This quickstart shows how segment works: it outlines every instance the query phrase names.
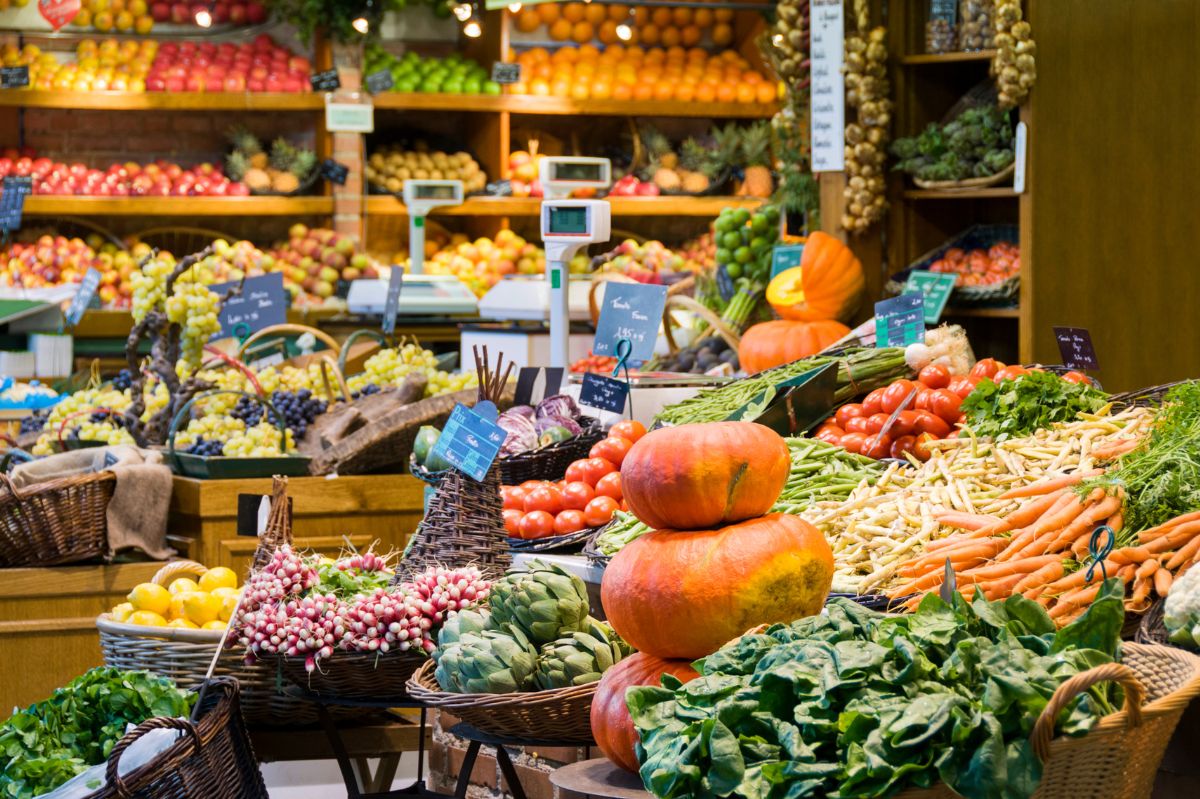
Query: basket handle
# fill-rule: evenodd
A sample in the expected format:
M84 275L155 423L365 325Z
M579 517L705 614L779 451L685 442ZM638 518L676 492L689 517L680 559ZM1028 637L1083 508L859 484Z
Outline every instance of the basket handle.
M333 374L333 381L341 395L342 402L351 402L351 393L345 380L343 371L333 357L325 353L316 355L316 363L320 365L321 376L326 394L330 399L330 403L337 401L337 397L329 378L329 373Z
M710 327L736 351L740 342L740 338L716 313L693 298L682 294L668 296L664 309L664 317L663 321L664 331L669 346L673 352L679 349L673 337L671 330L673 324L670 313L672 308L689 311L709 323Z
M268 335L292 333L301 334L310 333L316 338L336 353L340 353L340 348L336 341L325 332L311 326L289 323L270 326L259 330L249 336L240 343L237 354L239 358L243 357L250 344Z
M390 338L377 331L369 329L359 329L350 333L345 340L337 357L337 365L343 376L346 368L346 362L353 345L361 338L367 337L372 338L376 341L383 347L392 347L392 342Z
M1048 760L1057 716L1070 702L1096 684L1114 680L1126 690L1123 710L1127 713L1129 726L1136 727L1142 723L1142 706L1146 696L1146 689L1133 670L1128 666L1118 663L1107 663L1077 674L1058 687L1039 716L1030 735L1030 739L1035 752L1042 762Z
M193 574L197 576L202 576L209 570L205 566L197 562L189 560L176 560L166 564L152 577L151 582L166 587L173 579L182 574Z
M154 717L144 721L120 740L112 749L106 768L106 783L111 786L119 799L127 799L133 794L119 775L119 762L126 749L145 734L155 729L178 729L186 732L191 741L193 754L201 748L201 740L195 725L190 721L168 717Z
M251 398L262 405L267 413L272 415L281 435L280 448L281 454L287 455L287 429L284 418L277 410L270 401L263 397L246 392L232 389L214 389L197 394L181 407L172 420L169 428L168 451L172 458L176 455L175 442L179 425L193 405L199 400L210 396L222 394L234 394Z
M96 407L98 408L87 409L76 411L67 415L60 424L58 429L57 436L59 444L64 444L64 435L68 422L75 418L85 415L90 415L94 413L106 413L111 417L117 417L118 413L113 409L106 407Z
M259 396L267 396L258 381L255 372L251 369L241 360L230 355L211 345L205 345L204 351L214 356L218 360L240 371L248 380Z

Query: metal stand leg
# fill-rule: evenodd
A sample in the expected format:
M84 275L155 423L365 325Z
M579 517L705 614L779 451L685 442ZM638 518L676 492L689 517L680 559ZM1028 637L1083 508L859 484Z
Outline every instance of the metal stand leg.
M362 799L362 795L351 759L334 724L330 715L324 705L318 703L317 707L319 719L333 750L347 790L347 799Z
M502 774L514 799L527 799L513 763L505 747L503 746L496 746L496 756Z
M466 799L467 791L470 784L470 777L480 749L482 744L477 741L471 741L466 752L456 785L455 794L456 799Z

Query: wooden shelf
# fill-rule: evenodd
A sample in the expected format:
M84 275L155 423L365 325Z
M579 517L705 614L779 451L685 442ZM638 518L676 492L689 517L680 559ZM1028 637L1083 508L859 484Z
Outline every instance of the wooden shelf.
M714 217L724 208L733 207L752 209L761 204L762 199L712 196L698 197L660 197L615 197L609 199L612 216L669 216ZM480 197L467 199L462 205L436 209L433 215L486 217L537 216L540 212L541 198ZM390 196L372 196L367 201L367 214L401 216L408 214L406 208L397 198Z
M532 115L608 115L631 116L726 118L770 118L778 109L778 104L738 103L705 103L672 101L606 100L577 100L569 98L525 95L505 95L499 96L426 93L389 93L376 96L373 101L377 110L436 110L482 112L503 112Z
M980 189L958 190L912 189L903 191L903 198L910 200L946 200L969 199L1002 199L1009 198L1014 199L1020 196L1012 187L989 187Z
M975 308L965 307L961 308L947 307L942 314L946 317L969 318L1016 319L1020 318L1020 307L987 307Z
M139 93L106 91L102 92L83 92L21 89L17 90L0 90L0 106L40 108L118 110L251 110L274 111L314 111L324 108L323 95L312 93L212 93L184 92L180 93L152 92Z
M76 338L82 339L125 338L133 326L133 319L130 310L100 309L88 309L78 324L71 331ZM344 308L334 307L305 306L287 309L287 322L291 324L301 324L315 326L317 323L333 319L344 314ZM53 378L37 378L45 382Z
M996 50L988 50L965 52L955 52L939 54L922 54L908 55L900 57L900 63L906 65L912 65L953 64L966 62L989 61L994 57Z
M251 216L306 216L329 215L333 213L333 198L321 196L283 197L269 196L251 197L110 197L41 195L28 197L23 209L26 215L56 216L61 215L84 216L170 216L193 217L201 216L222 217Z

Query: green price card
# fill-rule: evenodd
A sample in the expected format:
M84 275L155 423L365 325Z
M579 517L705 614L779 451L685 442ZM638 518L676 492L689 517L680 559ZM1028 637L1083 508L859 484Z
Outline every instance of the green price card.
M783 244L772 247L772 266L770 275L772 279L785 270L800 266L803 250L803 244Z
M926 271L914 270L910 274L905 286L904 294L918 293L924 295L924 314L926 324L936 324L940 318L956 283L957 275L949 273L938 273Z

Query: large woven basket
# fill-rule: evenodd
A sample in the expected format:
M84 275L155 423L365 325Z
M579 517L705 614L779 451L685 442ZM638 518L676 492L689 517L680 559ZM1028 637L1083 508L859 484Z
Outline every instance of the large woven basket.
M472 564L491 577L498 577L506 571L512 562L503 525L498 468L493 465L482 482L477 482L456 468L446 469L428 504L426 514L414 533L396 573L396 583L435 565L454 567Z
M307 672L304 658L280 658L284 678L319 697L368 701L394 701L398 703L410 701L406 687L407 680L429 659L424 655L411 652L391 651L387 653L373 652L347 652L337 651L330 657L321 661L313 672Z
M408 693L416 702L448 712L481 731L503 738L560 742L564 745L595 745L590 723L591 704L597 687L597 683L543 691L507 694L465 694L444 692L434 677L435 663L431 660L422 666L407 683Z
M165 717L151 718L140 724L115 745L108 761L105 786L88 795L87 799L239 799L267 799L268 794L240 711L238 682L229 678L211 681L203 696L197 722ZM146 764L121 777L118 772L121 756L133 742L154 729L178 729L186 733Z
M110 470L50 480L18 490L7 475L0 474L0 560L0 568L59 565L78 562L107 555L107 508L115 487L115 475Z
M1044 775L1032 799L1127 799L1150 796L1160 761L1183 712L1200 691L1200 657L1171 647L1124 643L1122 662L1102 665L1082 673L1062 683L1038 719L1030 737L1036 753L1045 763ZM1103 718L1086 736L1053 738L1055 718L1075 697L1097 683L1116 681L1126 690L1126 705L1122 711ZM929 789L906 791L896 799L949 799L959 796L941 783Z

